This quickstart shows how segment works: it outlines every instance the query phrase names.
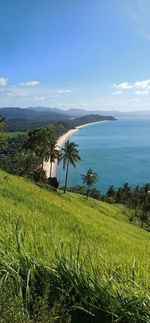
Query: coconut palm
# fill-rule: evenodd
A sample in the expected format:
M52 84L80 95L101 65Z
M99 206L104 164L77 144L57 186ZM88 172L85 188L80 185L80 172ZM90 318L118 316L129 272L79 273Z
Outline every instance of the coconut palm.
M69 168L69 164L73 166L74 167L76 167L76 163L81 160L79 155L78 148L77 150L78 145L73 142L71 142L68 140L65 144L65 146L61 149L62 153L61 160L63 160L63 169L67 168L66 169L65 184L64 189L64 193L65 193L67 188L68 172Z
M87 198L89 197L92 187L97 181L97 175L91 168L89 169L88 170L86 175L80 175L82 176L83 184L86 184L87 186Z
M50 179L52 176L52 166L55 161L56 159L57 161L60 157L60 153L59 146L58 147L57 142L55 138L52 138L50 142L49 150L49 154L50 168Z

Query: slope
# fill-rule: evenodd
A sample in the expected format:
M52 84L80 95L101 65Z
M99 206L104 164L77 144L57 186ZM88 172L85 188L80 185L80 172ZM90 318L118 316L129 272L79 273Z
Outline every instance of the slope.
M150 281L149 277L150 267L150 237L149 233L129 223L130 210L122 206L114 206L71 193L64 195L61 191L54 193L39 187L24 178L16 177L0 171L0 223L1 227L0 248L0 286L1 290L0 297L0 322L5 323L11 322L16 323L84 323L109 323L113 322L130 323L150 323L150 299L149 295Z
M136 276L137 280L146 280L150 269L149 261L150 255L150 237L149 233L128 223L128 210L123 207L113 206L106 203L90 199L88 201L85 197L69 193L65 195L61 192L53 193L41 188L22 178L10 175L4 172L0 172L0 216L2 249L9 248L16 257L16 236L19 231L22 237L24 249L40 259L44 264L48 264L53 259L55 251L61 249L62 244L66 254L71 250L75 254L80 242L80 250L81 258L87 259L86 267L89 267L89 256L94 266L98 266L103 262L107 268L121 266L124 271L132 272L133 263L136 263Z

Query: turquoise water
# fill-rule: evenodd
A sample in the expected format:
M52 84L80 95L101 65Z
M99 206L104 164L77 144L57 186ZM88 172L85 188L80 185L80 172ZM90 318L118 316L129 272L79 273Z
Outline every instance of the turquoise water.
M75 142L78 146L82 161L78 164L76 168L70 167L68 182L68 186L73 186L82 184L81 178L81 174L85 174L88 169L91 168L97 173L99 181L96 186L104 193L110 185L114 185L117 188L127 182L132 186L141 185L150 181L150 115L143 118L120 118L116 121L107 122L90 125L81 129L69 138L70 140ZM64 173L62 170L62 165L60 165L58 171L58 178L60 182L60 185L64 185Z

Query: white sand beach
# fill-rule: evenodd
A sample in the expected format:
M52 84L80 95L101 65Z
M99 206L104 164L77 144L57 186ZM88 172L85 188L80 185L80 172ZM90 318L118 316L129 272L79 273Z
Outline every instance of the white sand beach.
M65 135L60 136L57 142L57 144L59 148L60 149L68 138L76 132L81 128L94 124L105 122L107 122L107 120L103 120L105 121L101 121L89 123L79 126L78 126L75 128L71 129L64 134ZM50 175L50 161L46 162L44 162L44 169L46 172L47 177L51 176ZM52 177L56 177L57 167L57 160L53 163L52 168Z

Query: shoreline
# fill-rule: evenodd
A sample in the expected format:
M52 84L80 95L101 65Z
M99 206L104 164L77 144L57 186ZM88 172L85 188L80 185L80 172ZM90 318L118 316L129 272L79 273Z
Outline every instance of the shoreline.
M69 137L73 135L75 133L82 128L87 126L89 125L96 124L104 122L106 122L109 120L101 120L103 121L99 121L85 124L78 126L75 128L73 128L69 130L61 136L59 137L57 141L57 145L59 146L59 150L60 149L68 138ZM44 169L46 173L47 178L49 177L50 171L50 162L48 161L49 162L44 162ZM56 175L58 163L59 162L55 161L52 166L52 177L56 177Z

